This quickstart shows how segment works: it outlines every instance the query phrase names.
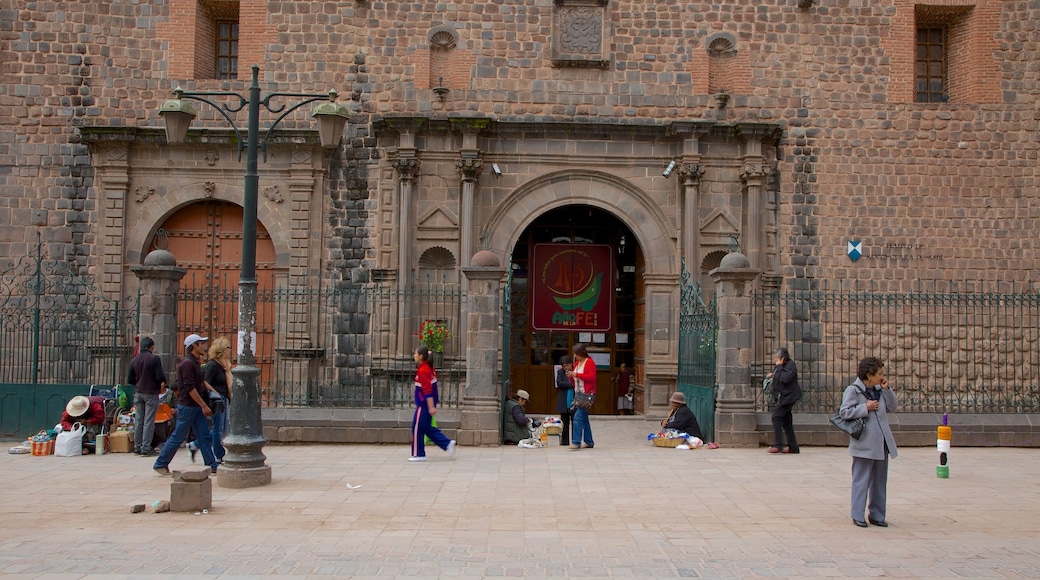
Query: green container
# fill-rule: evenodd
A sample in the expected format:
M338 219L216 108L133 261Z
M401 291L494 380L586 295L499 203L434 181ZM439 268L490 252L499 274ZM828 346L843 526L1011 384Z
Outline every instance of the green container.
M941 478L945 479L949 478L949 466L936 466L936 472L937 478Z

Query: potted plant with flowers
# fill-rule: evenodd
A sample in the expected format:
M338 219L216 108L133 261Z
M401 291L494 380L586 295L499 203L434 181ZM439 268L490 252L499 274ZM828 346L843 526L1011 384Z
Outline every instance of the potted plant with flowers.
M451 338L451 332L443 321L428 319L423 322L419 331L419 341L426 346L434 353L442 353L445 341Z

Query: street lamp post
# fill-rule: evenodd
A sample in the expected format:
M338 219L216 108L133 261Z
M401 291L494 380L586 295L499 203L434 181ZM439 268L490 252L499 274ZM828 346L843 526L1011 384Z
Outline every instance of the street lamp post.
M230 403L228 432L223 441L227 451L222 468L218 472L217 481L222 487L241 488L268 485L271 481L271 468L265 464L266 457L261 451L267 441L262 432L260 395L258 379L260 373L255 357L257 298L256 257L258 186L258 151L262 146L266 155L267 142L281 120L304 105L324 99L315 109L313 115L319 122L319 138L323 147L338 146L348 115L347 107L336 102L336 90L325 94L289 93L274 92L262 97L258 82L259 66L252 66L252 82L247 97L235 92L193 92L175 88L175 97L161 105L160 114L166 123L168 143L185 143L189 124L196 114L188 99L206 103L215 108L231 126L238 138L240 155L243 148L246 152L246 171L244 179L242 261L239 285L238 364L233 370L233 396ZM259 114L261 105L273 114L280 114L267 130L261 142L259 135ZM246 107L248 118L245 140L230 114L236 113ZM285 105L272 107L271 100L279 97L304 99L286 109ZM208 97L230 97L238 100L237 106L227 104L219 105Z

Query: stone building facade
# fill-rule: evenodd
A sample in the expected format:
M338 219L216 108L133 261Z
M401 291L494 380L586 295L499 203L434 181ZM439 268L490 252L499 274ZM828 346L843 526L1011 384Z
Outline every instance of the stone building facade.
M1037 156L1040 149L1040 4L1031 0L792 0L640 3L627 0L534 0L482 2L171 0L155 2L5 0L0 18L0 256L19 256L40 231L51 255L72 262L113 296L136 290L132 267L139 265L174 218L191 219L202 201L240 206L242 170L237 139L218 110L202 107L187 145L167 145L157 111L176 85L194 91L245 91L250 64L260 64L264 90L296 93L338 90L351 109L350 123L339 149L323 151L305 111L286 117L265 147L258 215L270 250L263 267L274 283L347 285L376 280L401 283L429 271L459 275L478 250L489 250L510 270L524 270L517 249L548 241L539 234L581 219L614 229L602 238L619 251L628 244L630 321L600 346L635 365L647 412L661 412L675 384L679 280L683 263L708 290L712 271L735 243L770 283L790 288L862 287L911 292L924 280L949 289L970 281L1031 287L1040 273L1036 231L1040 215ZM548 397L551 388L530 378L549 362L531 354L534 333L517 331L516 342L529 350L513 365L516 381ZM577 336L544 347L550 358L577 340ZM862 258L852 261L847 252L850 241L861 242ZM233 250L217 261L235 271ZM204 258L177 254L180 266Z

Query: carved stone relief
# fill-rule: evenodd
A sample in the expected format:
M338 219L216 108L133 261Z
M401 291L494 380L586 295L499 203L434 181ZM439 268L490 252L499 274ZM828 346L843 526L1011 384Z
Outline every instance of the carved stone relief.
M263 193L265 198L275 203L281 203L284 198L280 193L280 189L278 185L272 185L264 188Z
M155 193L155 187L139 186L135 190L134 200L138 203L144 202L150 196Z
M605 68L609 68L609 57L606 50L607 43L607 24L606 3L599 0L558 0L555 7L553 38L553 62L554 66Z

